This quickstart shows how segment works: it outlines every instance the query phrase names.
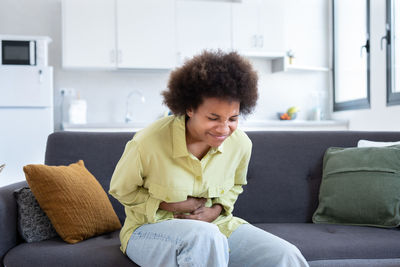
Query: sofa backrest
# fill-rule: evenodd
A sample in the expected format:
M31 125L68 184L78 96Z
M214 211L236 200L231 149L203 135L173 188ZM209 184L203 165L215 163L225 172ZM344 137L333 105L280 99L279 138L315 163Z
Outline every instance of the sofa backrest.
M344 131L272 131L268 132L247 132L253 143L253 150L248 173L248 184L239 198L235 206L234 214L248 220L253 223L270 222L277 222L298 223L311 222L312 215L317 208L319 191L322 175L322 162L325 151L330 147L355 147L360 139L383 141L389 141L400 140L400 132L366 132Z
M365 139L377 141L400 141L400 132L365 132L343 131L263 131L247 133L253 143L253 150L248 172L248 182L235 205L234 215L253 223L282 222L294 223L311 222L311 217L318 204L318 196L322 173L322 161L325 150L329 147L355 147L359 139ZM66 165L83 159L87 168L99 181L107 193L113 171L123 152L126 143L133 137L133 133L64 132L56 132L49 136L47 144L45 163L49 165ZM125 218L125 214L122 205L109 195L112 204L122 223Z

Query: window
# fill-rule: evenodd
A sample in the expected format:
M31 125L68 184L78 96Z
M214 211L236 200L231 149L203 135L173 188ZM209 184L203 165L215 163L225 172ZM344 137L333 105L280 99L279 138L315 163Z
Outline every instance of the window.
M334 111L368 108L370 107L370 75L369 18L369 0L333 0L333 89Z
M386 36L382 37L381 43L386 38L387 68L387 105L400 105L400 39L400 0L387 0L387 9Z

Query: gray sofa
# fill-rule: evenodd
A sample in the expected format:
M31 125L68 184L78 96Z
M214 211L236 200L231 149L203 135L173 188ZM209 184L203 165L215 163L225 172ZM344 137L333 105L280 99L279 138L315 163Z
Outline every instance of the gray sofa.
M253 152L249 167L248 184L236 203L234 213L261 228L289 241L297 246L312 266L400 266L400 231L396 229L386 229L367 227L314 224L310 220L318 204L318 196L322 170L322 161L325 150L330 146L349 147L356 146L358 139L366 139L380 141L400 141L400 132L294 132L274 131L272 132L247 132L253 143ZM8 267L19 266L136 266L119 249L118 231L95 237L73 245L65 243L59 238L33 243L23 243L17 232L17 208L12 191L27 185L25 181L0 188L0 256L4 265ZM48 137L45 163L49 165L67 165L80 159L84 160L86 166L100 182L105 190L108 191L110 179L126 143L132 137L132 133L100 133L56 132ZM122 206L110 196L114 208L122 223L125 216Z

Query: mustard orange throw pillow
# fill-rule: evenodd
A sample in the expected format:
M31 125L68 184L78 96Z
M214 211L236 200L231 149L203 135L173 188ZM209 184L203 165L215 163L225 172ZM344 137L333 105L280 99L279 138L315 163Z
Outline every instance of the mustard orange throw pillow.
M73 244L94 236L120 229L121 225L117 216L105 192L102 187L93 175L86 169L82 160L67 166L28 165L23 168L28 183L36 199L40 206L49 218L55 229L64 241Z

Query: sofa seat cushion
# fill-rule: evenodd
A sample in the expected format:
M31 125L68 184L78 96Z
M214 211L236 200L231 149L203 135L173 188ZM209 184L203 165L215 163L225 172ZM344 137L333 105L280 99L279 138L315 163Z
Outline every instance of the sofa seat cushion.
M400 230L396 228L392 229L379 228L363 226L349 226L326 224L299 223L275 223L271 224L253 224L264 230L282 238L297 246L307 260L307 261L341 259L389 259L400 258L400 248L399 244L400 236Z
M398 245L400 238L400 230L357 226L347 226L324 224L300 223L273 223L271 224L254 224L254 225L286 240L297 246L308 261L325 262L332 260L383 259L391 259L400 258L400 249ZM6 267L20 266L18 267L31 266L43 267L52 266L68 267L73 266L79 267L88 266L138 266L120 251L119 230L111 233L88 239L75 244L68 244L58 237L45 241L29 243L23 243L12 249L5 255L4 263Z
M64 267L81 267L94 266L98 267L121 266L138 266L122 253L120 249L119 231L94 237L75 244L69 244L65 242L59 237L39 242L27 243L22 243L12 249L5 255L4 262L5 266L10 267L17 266L22 267L26 266L45 267L51 266Z

